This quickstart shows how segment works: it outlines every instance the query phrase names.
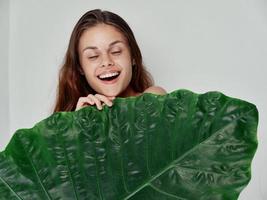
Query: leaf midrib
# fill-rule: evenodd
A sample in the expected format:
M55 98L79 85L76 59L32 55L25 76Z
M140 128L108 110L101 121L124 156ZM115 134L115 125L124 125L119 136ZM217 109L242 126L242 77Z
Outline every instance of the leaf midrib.
M254 109L250 109L242 115L241 115L237 118L234 120L230 122L225 126L223 128L219 129L213 134L209 137L204 140L200 143L193 147L193 148L186 152L181 156L177 159L173 161L160 172L157 174L153 176L147 181L135 190L130 194L123 199L123 200L127 200L139 191L145 187L151 184L151 182L170 169L176 166L175 163L179 162L181 160L193 151L198 148L201 144L205 142L211 138L215 137L216 135L220 133L220 131L228 127L234 123L234 122L238 120L244 116L249 114Z

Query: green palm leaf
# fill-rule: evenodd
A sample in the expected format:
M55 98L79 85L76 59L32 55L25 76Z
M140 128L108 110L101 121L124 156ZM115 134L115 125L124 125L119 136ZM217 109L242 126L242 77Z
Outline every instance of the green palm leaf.
M106 107L101 111L89 106L75 112L58 112L36 124L33 128L17 130L5 150L0 153L0 199L11 200L21 199L25 200L44 199L62 200L75 199L95 200L99 199L112 200L204 200L220 200L237 199L239 194L248 183L251 175L251 162L257 147L256 131L258 120L258 110L253 104L237 99L228 97L218 92L210 92L203 94L196 94L186 90L178 90L164 96L149 94L144 94L138 97L118 98L114 100L114 105L110 108Z

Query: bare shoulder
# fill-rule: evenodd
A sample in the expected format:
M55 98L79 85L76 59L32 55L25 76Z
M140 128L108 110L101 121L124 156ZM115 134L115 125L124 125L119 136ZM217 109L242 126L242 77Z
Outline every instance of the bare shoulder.
M163 95L167 94L166 90L161 87L157 86L152 86L148 88L143 92L146 93L150 93L154 94Z

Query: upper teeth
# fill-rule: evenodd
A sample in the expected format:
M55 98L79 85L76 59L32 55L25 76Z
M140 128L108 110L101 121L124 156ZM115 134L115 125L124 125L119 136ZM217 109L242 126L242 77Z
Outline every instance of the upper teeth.
M119 73L120 72L115 72L113 73L109 73L102 75L98 76L101 78L106 78L118 75Z

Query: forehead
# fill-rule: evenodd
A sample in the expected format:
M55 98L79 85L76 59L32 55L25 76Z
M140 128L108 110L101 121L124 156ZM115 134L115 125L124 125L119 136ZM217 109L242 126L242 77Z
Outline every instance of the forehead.
M91 46L102 47L107 47L110 43L116 41L114 40L119 40L124 42L124 44L127 44L127 41L124 35L115 27L110 25L103 24L99 24L95 26L88 29L83 32L80 38L79 43L79 48L83 48L82 49L89 45ZM122 43L117 43L120 44Z

